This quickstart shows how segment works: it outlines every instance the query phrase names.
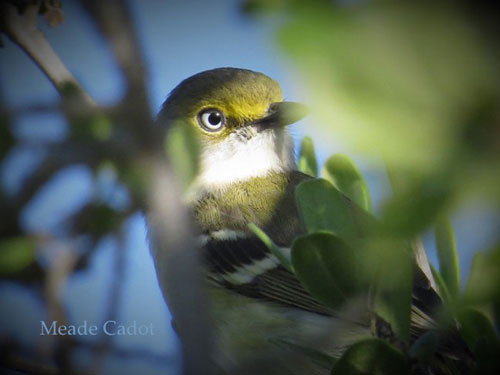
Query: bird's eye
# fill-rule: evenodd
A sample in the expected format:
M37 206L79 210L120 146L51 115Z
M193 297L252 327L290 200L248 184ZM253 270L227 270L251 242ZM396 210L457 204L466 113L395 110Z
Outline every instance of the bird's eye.
M217 131L221 129L224 125L225 119L223 114L221 111L214 109L207 109L200 112L199 117L199 121L201 125L205 130L210 131Z

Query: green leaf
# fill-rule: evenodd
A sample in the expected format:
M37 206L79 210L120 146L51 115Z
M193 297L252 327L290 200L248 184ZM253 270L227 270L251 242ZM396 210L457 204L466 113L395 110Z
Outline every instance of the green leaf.
M430 263L429 263L432 274L437 286L439 293L440 297L446 302L451 302L451 297L447 286L438 270Z
M409 350L409 354L411 358L416 359L421 362L425 364L429 362L436 351L437 351L439 342L439 333L436 331L428 331L419 337L412 345Z
M478 341L483 338L485 339L491 344L492 348L499 346L499 342L490 320L480 311L470 308L465 308L459 312L458 317L460 324L460 331L470 348L474 348Z
M404 341L409 340L410 328L410 319L412 299L412 288L413 272L411 255L409 249L405 247L405 243L392 239L384 239L370 238L367 247L367 254L365 262L366 272L372 272L372 277L375 292L374 309L379 316L389 323L393 331L398 338Z
M384 341L379 339L368 339L357 343L348 349L335 365L332 371L332 375L358 375L362 374L379 375L388 375L392 374L397 375L408 373L408 365L404 356L400 351L391 345Z
M315 153L314 144L312 138L307 136L302 139L300 148L299 157L299 169L300 171L313 177L317 177L318 173L318 167Z
M249 223L248 226L251 231L263 242L284 267L288 269L289 271L294 272L290 259L285 255L285 250L281 248L273 242L271 238L261 229L253 223Z
M180 179L185 189L189 187L198 173L200 160L199 159L200 152L199 145L199 141L193 128L181 122L172 125L165 139L165 149L168 157L173 167L176 174Z
M299 237L295 240L292 246L292 264L298 278L310 293L319 300L331 307L336 308L343 304L347 299L358 294L363 290L358 271L361 264L355 258L360 254L353 251L343 240L331 233L325 232L318 232Z
M437 253L439 261L439 269L448 290L452 298L456 298L459 294L460 282L458 258L454 232L449 220L443 219L438 221L436 225L435 234L437 249Z
M442 178L434 176L428 176L420 181L414 181L410 187L399 193L391 200L386 205L383 210L382 223L388 232L402 235L408 237L413 236L420 233L432 224L441 213L451 198L452 194L450 183Z
M470 308L466 308L459 312L458 317L460 325L460 332L467 344L474 354L477 360L478 366L476 373L498 373L500 370L500 364L498 361L498 353L500 353L500 343L497 335L489 319L481 312Z
M318 350L308 346L298 344L294 342L290 342L282 339L271 339L270 342L271 342L279 347L288 351L293 355L299 353L306 355L309 359L317 365L325 370L330 370L336 361L336 358L333 357Z
M101 115L97 115L93 117L89 124L91 132L95 139L100 141L104 141L110 139L112 132L112 124L110 120L107 116Z
M303 181L296 189L296 198L299 214L308 232L310 233L323 230L331 231L349 243L353 240L365 235L372 229L375 224L374 218L358 207L327 181L322 179Z
M23 237L15 237L6 240L0 243L0 275L5 276L14 274L21 271L35 261L35 257L36 253L35 248L35 244L32 239Z
M471 304L482 304L491 302L493 300L500 302L500 274L498 271L500 268L500 245L497 244L493 249L487 252L477 252L474 256L468 281L465 290L464 296L466 301Z
M352 200L359 206L367 211L371 212L371 199L369 190L363 177L359 170L356 166L352 159L345 155L337 154L330 157L325 163L322 170L322 177L329 181L344 194Z

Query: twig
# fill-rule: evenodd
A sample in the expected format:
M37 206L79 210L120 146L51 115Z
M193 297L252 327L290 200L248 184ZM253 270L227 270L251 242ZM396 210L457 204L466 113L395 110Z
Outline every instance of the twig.
M0 29L31 58L39 67L60 93L69 85L76 87L80 87L79 83L69 71L52 48L42 32L38 29L37 25L38 15L40 7L40 1L36 1L25 5L23 14L19 12L17 7L11 3L3 0L0 4ZM92 100L88 94L84 94L85 100L90 103Z
M62 299L62 295L68 278L72 273L78 259L78 255L75 251L71 251L68 247L60 242L61 251L53 261L47 274L47 279L45 285L45 296L47 303L48 311L52 321L57 321L57 325L69 325ZM66 374L73 373L73 368L71 356L71 352L73 347L73 340L70 336L57 336L57 343L55 357L62 374ZM48 340L53 339L53 337L48 337Z

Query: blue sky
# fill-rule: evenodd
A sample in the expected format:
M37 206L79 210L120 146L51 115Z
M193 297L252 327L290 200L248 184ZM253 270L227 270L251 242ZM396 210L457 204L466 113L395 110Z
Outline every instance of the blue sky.
M156 113L170 90L183 79L203 70L224 66L241 67L263 72L280 82L287 99L307 102L294 75L292 68L275 47L273 24L249 19L240 14L237 1L226 0L206 1L138 1L130 1L147 65L151 107ZM123 322L152 322L156 329L155 337L125 336L116 339L115 343L122 348L137 348L152 351L166 360L156 362L112 358L104 364L106 373L177 373L179 364L177 342L168 322L169 315L161 296L146 241L146 233L142 216L137 213L126 224L126 265L119 318ZM65 23L51 30L41 22L42 28L58 54L86 89L99 103L109 104L119 100L123 87L123 82L103 41L99 39L93 26L74 2L64 1ZM85 166L74 166L63 171L29 206L22 215L22 225L32 231L56 230L67 214L101 192L92 184L96 180ZM116 255L116 242L109 238L100 243L88 269L71 279L64 293L69 316L76 323L85 320L98 323L102 320L109 290L113 260ZM4 49L0 51L0 88L7 105L18 107L24 105L57 103L58 94L34 64L17 48L6 39ZM0 313L0 334L7 332L14 334L25 344L40 343L39 320L47 318L40 303L28 289L3 281L0 285L0 298L3 307ZM465 276L474 252L485 248L493 238L495 213L475 202L461 209L453 219L457 234L461 266ZM376 210L391 191L379 162L365 160L354 154L343 143L325 144L305 120L291 128L297 140L309 133L319 146L318 153L321 161L334 152L346 152L358 162L370 185ZM18 117L12 130L18 138L30 141L63 139L68 129L63 118L56 114L37 114ZM2 165L0 171L1 182L7 192L15 192L27 172L36 166L43 155L41 148L17 148ZM426 235L426 243L431 259L435 260L432 236ZM78 359L83 365L90 360L87 353L79 353ZM123 193L115 189L113 193L124 200ZM53 254L41 254L50 258Z

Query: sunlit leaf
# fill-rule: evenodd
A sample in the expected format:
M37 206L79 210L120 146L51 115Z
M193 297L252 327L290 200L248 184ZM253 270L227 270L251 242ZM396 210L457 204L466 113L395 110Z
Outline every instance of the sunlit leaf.
M453 229L448 220L443 219L438 221L435 231L436 244L439 263L439 270L450 294L454 298L458 297L460 285L458 257L454 233Z
M347 155L337 154L330 157L325 163L322 170L322 177L329 181L344 194L355 202L359 206L370 212L371 210L371 200L369 190L363 177L359 170L354 163Z
M293 0L288 8L287 20L280 29L279 42L285 52L294 62L317 117L316 125L335 132L324 132L326 140L342 135L342 139L371 154L382 155L402 168L434 170L455 151L454 145L458 142L456 131L457 120L468 118L471 111L482 101L498 97L499 83L494 60L463 14L444 4L396 2L363 2L351 7L337 7L330 2L313 1L301 7Z
M322 230L329 230L348 242L352 240L363 236L372 229L375 224L374 219L350 201L337 189L331 185L328 181L321 179L303 181L296 189L296 199L299 213L309 233Z
M318 173L318 168L313 141L311 137L306 136L302 140L300 148L299 157L299 161L298 166L300 171L313 177L317 177Z
M378 339L368 339L357 343L350 347L338 361L333 368L332 375L358 375L362 374L379 375L402 375L408 373L409 368L403 353L385 341Z

